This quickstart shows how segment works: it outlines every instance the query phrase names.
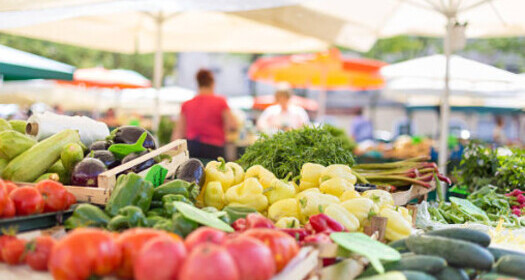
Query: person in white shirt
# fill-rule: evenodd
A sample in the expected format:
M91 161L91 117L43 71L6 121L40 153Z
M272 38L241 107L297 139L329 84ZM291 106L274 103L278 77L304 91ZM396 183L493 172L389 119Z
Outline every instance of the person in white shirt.
M263 111L257 122L257 127L259 131L269 134L273 134L280 130L285 131L298 128L309 123L309 119L308 115L304 109L298 106L291 104L290 101L292 94L290 87L286 84L280 84L277 88L275 95L276 105L270 106Z

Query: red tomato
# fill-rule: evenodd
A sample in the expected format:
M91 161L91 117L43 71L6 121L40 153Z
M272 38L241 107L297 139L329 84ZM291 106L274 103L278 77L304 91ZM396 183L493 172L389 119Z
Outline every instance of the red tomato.
M31 187L20 187L10 193L9 197L13 200L15 207L17 215L28 215L42 213L44 209L44 201L42 196L35 188Z
M46 271L48 268L48 261L52 250L56 243L56 242L52 237L48 236L39 236L29 243L26 249L26 262L33 270L42 271Z
M36 184L35 188L40 192L44 200L45 204L44 208L44 212L53 212L65 210L67 206L67 191L64 186L60 183L52 180L44 180Z
M3 262L2 252L1 254L2 249L9 241L17 239L15 235L17 233L15 232L12 232L8 233L2 233L4 234L0 236L0 262Z
M121 278L128 279L133 279L133 268L135 259L144 245L150 240L156 237L163 236L171 237L166 232L158 230L143 228L136 228L125 231L116 240L119 245L122 249L122 263L117 271L117 275Z
M184 242L188 251L190 251L198 245L204 243L208 242L216 244L220 244L224 241L226 237L226 233L222 231L209 227L200 227L191 233L187 236Z
M275 227L274 223L269 219L258 213L251 213L246 216L246 229L257 228L267 228L274 229Z
M177 240L172 237L159 236L152 239L145 243L137 256L133 268L135 280L168 280L177 279L179 271L186 257L186 249L183 242L180 238ZM159 269L160 266L163 269Z
M68 191L67 191L66 195L67 207L64 209L69 209L71 206L77 202L76 198L74 194Z
M289 235L281 231L263 228L256 228L254 229L250 229L244 232L243 235L253 237L258 239L268 246L272 252L275 263L276 264L277 272L281 271L286 265L299 251L299 247L295 239Z
M208 280L212 279L231 280L240 280L239 276L239 272L232 257L224 247L211 243L203 243L194 248L190 253L183 265L179 276L179 280Z
M17 185L12 182L8 181L4 181L6 189L8 195L14 190L18 188Z
M4 208L4 210L1 216L3 218L10 218L15 216L16 214L15 204L11 198L8 198Z
M9 198L8 194L5 182L6 181L0 180L0 214L2 214L4 209L7 202L8 196Z
M240 236L234 239L227 240L224 245L227 250L234 259L240 275L240 280L264 280L269 279L276 273L276 267L271 250L260 241L252 237L244 236Z
M12 265L16 265L21 264L25 262L25 254L24 254L27 241L22 239L16 239L16 238L7 242L2 248L2 257L4 261L8 264Z
M111 274L119 267L122 257L120 248L109 232L98 229L90 228L82 228L74 230L61 240L59 240L52 250L48 264L48 268L50 272L55 280L86 279L92 276L103 276Z

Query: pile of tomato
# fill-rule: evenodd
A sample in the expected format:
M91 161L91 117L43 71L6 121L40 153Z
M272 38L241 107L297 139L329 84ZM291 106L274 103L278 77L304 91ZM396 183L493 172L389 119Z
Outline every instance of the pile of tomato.
M16 216L21 216L38 214L46 212L54 212L69 209L76 201L75 196L66 189L61 183L50 180L45 180L38 183L33 187L29 186L17 187L14 183L6 181L0 180L0 217L4 218L8 218Z

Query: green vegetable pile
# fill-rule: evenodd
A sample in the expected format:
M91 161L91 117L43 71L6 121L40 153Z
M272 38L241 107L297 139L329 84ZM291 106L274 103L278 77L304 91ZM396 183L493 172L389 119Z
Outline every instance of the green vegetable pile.
M333 164L343 164L351 166L355 163L351 150L345 148L345 145L341 139L332 135L331 129L325 126L308 126L300 129L283 132L279 132L272 136L263 134L259 140L247 149L244 155L240 158L239 162L245 170L254 165L259 164L272 172L279 178L284 178L290 173L298 176L304 163L317 163L326 166Z
M490 184L498 187L497 190L500 193L505 193L515 189L525 190L525 151L521 149L515 148L508 149L504 154L502 150L494 149L488 146L475 142L469 144L465 149L462 159L459 166L453 173L458 180L458 185L467 187L471 192L477 189Z

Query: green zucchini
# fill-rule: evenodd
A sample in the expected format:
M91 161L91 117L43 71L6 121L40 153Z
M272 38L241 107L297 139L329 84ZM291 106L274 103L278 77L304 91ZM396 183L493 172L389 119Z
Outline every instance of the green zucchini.
M437 279L433 276L419 271L415 271L403 270L405 271L400 271L403 273L407 280L435 280Z
M64 146L70 143L76 143L80 142L79 134L77 131L68 129L69 130L64 130L36 144L12 160L10 162L4 170L2 176L6 179L18 182L32 182L49 169L59 158L62 150Z
M396 250L401 253L405 253L410 251L406 245L406 238L391 242L388 245Z
M44 173L44 174L38 177L34 182L35 183L39 183L40 181L47 180L57 181L58 183L59 179L60 179L58 174L56 173Z
M464 268L472 268L487 271L491 269L494 261L494 258L488 250L476 244L460 240L450 239L438 236L419 235L415 235L408 238L406 242L409 249L416 254L431 255L442 257L452 266Z
M67 174L71 174L74 168L77 163L83 160L84 156L84 152L81 146L77 143L71 143L66 145L65 145L60 155L61 161Z
M446 266L445 268L435 275L438 280L469 280L469 276L467 274L464 270Z
M479 245L484 247L488 247L491 241L491 237L487 233L476 230L461 228L450 228L446 229L435 230L425 233L426 235L437 236L461 240L470 242L475 243Z
M517 277L500 274L494 273L487 273L476 279L481 280L522 280L522 279Z
M58 174L60 182L63 184L67 184L66 185L70 183L70 177L66 171L63 165L61 160L59 160L53 164L46 172L47 173L54 173Z
M19 132L23 134L26 134L26 130L27 122L23 120L9 120L9 124L10 124L13 130Z
M31 137L13 130L6 130L1 132L0 133L0 157L7 160L11 160L24 152L30 148L38 142L35 139Z
M424 255L414 255L403 257L400 261L392 262L388 262L383 265L386 271L400 271L404 270L411 271L418 271L430 274L435 274L442 270L447 266L447 262L442 258L434 256ZM379 274L372 266L369 266L362 275L365 276L369 276Z
M495 266L495 272L503 274L513 276L521 278L525 278L525 257L521 256L511 255L502 256L498 261Z
M508 255L512 255L521 256L525 257L525 254L516 251L498 248L490 247L488 249L490 253L494 256L495 261L497 261L502 257Z

